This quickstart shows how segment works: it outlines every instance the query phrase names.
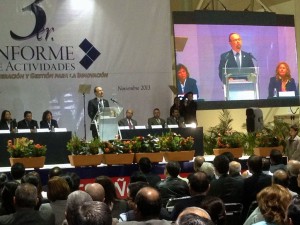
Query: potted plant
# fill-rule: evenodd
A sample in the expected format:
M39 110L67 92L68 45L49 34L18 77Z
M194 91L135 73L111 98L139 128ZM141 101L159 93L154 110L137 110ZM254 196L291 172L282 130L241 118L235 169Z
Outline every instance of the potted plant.
M22 138L16 138L13 140L8 140L7 149L10 155L10 164L12 165L16 163L22 163L25 167L26 168L40 168L44 166L45 161L45 157L47 149L45 145L38 144L34 144L33 140L31 140L25 137L20 137Z
M110 141L106 141L102 142L101 147L103 151L103 163L108 164L106 165L126 164L130 164L132 163L134 158L134 154L132 151L132 141L130 140L123 140L115 139L117 140Z
M233 130L231 124L233 120L228 110L223 110L219 117L219 124L214 127L212 127L208 130L208 134L204 134L204 149L206 154L212 154L217 155L221 154L225 152L231 152L236 158L240 158L243 154L243 146L244 134Z
M71 165L76 167L85 166L96 166L100 164L101 164L102 158L102 154L99 154L99 147L100 149L102 143L98 138L94 139L87 143L84 139L80 139L78 136L74 135L67 144L67 150L71 152L71 155L68 156Z
M185 138L180 135L173 132L168 132L160 137L160 147L163 152L164 150L164 157L166 161L188 161L193 159L195 152L196 151L192 149L194 144L194 139L193 137L189 137Z

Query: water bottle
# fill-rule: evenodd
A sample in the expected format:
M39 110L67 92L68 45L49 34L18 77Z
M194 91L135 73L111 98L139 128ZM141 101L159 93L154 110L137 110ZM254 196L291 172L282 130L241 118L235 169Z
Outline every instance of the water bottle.
M19 128L15 127L14 132L17 133L18 133L18 129Z
M33 131L35 134L37 131L37 127L35 125Z
M273 97L277 97L277 90L278 89L274 88L273 95Z
M51 132L55 132L55 129L53 125L51 128Z

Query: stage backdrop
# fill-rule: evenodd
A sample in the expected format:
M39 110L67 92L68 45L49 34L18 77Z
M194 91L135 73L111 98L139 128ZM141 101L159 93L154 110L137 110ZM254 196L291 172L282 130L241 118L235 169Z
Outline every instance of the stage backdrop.
M170 31L170 8L169 1L153 0L57 0L0 0L0 7L0 110L8 109L18 121L23 119L23 111L28 110L33 111L33 119L40 121L43 113L47 109L51 110L60 127L65 127L83 137L83 95L78 92L79 84L92 84L91 93L86 95L86 108L88 100L94 97L93 89L97 84L103 87L106 99L110 100L110 106L117 106L109 99L114 98L125 109L130 108L134 109L134 117L140 125L146 124L147 118L152 116L152 110L156 107L161 109L163 117L167 117L173 95L168 87L172 82ZM91 137L89 130L90 119L86 115L88 137Z

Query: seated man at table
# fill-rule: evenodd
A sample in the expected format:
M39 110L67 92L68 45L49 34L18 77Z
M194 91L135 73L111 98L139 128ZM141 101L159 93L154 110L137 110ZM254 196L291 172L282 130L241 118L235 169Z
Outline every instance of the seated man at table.
M171 114L172 112L172 116L168 117L167 120L167 125L178 125L178 127L185 127L184 118L180 116L180 114L178 109L173 108Z
M153 111L153 117L149 118L148 120L148 124L149 128L153 128L150 126L155 125L161 125L164 129L165 124L165 120L161 118L160 117L160 110L157 108L156 107Z
M39 128L37 121L32 119L32 112L30 111L25 111L24 114L24 119L18 122L18 129L30 129L32 130L36 128Z
M134 129L135 126L137 126L137 121L133 119L132 118L133 114L133 110L131 109L127 109L126 113L126 117L118 121L118 126L127 126L131 129Z

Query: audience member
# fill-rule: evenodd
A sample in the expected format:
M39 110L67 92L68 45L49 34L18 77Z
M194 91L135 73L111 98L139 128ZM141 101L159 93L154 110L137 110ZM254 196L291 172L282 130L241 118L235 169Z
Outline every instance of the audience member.
M131 183L128 185L127 202L130 210L134 210L136 208L135 201L134 203L136 195L140 189L144 187L148 187L150 185L146 182L143 182L139 181L137 182ZM129 221L128 218L127 221ZM127 211L126 214L128 213Z
M26 183L24 184L20 184L17 188L15 194L15 202L16 212L12 214L8 215L0 216L0 224L11 225L19 225L23 224L38 225L55 225L55 220L54 215L47 212L42 212L34 210L37 202L37 190L35 186L31 184Z
M118 199L116 193L115 187L114 184L110 178L106 176L99 176L95 178L95 183L98 183L102 185L105 191L105 200L104 202L108 205L111 210L112 214L112 217L115 218L119 219L119 215L128 211L128 205L126 201Z
M219 176L219 179L218 179L211 181L210 185L210 189L208 193L208 195L215 196L220 198L226 203L234 203L241 202L241 201L243 197L243 190L244 180L240 179L240 180L234 178L228 175L229 169L229 162L228 158L224 155L219 155L214 158L213 164L214 164L217 176Z
M150 186L155 187L161 180L160 176L152 173L151 171L152 169L152 164L149 158L145 157L143 157L139 160L138 164L140 172L145 176L146 180L149 184Z
M208 162L203 162L203 163L200 169L198 170L201 172L202 172L206 173L210 182L216 178L215 175L215 169L212 163Z
M200 205L200 208L204 209L210 216L212 221L217 225L225 225L226 223L226 214L225 207L224 203L220 198L212 196L206 196L203 200Z
M299 196L300 194L300 186L298 186L297 178L300 170L300 161L296 160L289 160L287 164L287 170L289 177L289 189L294 192L296 192Z
M79 190L80 186L80 178L77 173L73 172L70 172L66 174L69 175L72 180L73 185L72 186L70 190L72 192L78 190Z
M84 202L88 202L93 200L92 199L90 195L83 191L80 190L70 193L67 199L67 202L65 210L65 216L66 220L63 223L63 225L76 225L76 219L74 216L81 205L83 205Z
M264 188L271 185L272 181L270 175L265 175L267 174L262 173L262 157L258 156L250 156L247 161L249 170L253 175L249 177L244 180L244 187L243 206L244 206L243 211L244 219L248 211L249 207L252 202L256 200L256 195Z
M4 110L1 115L0 126L0 130L9 130L10 132L14 132L14 130L17 126L16 120L14 119L12 119L11 112L7 110Z
M4 173L0 173L0 194L3 187L4 183L8 181L7 175ZM1 203L1 199L0 201Z
M33 130L39 128L37 121L32 119L32 112L28 111L25 111L24 114L24 119L20 121L19 121L17 125L18 129L28 129Z
M204 156L197 156L194 158L193 167L195 172L199 172L201 167L205 161L205 160Z
M290 135L286 141L285 153L287 156L289 160L300 160L300 138L298 135L298 131L299 129L297 125L295 124L290 127L289 135Z
M224 152L220 155L223 155L227 157L230 163L231 162L235 159L235 158L232 152Z
M105 198L105 191L101 184L97 183L90 183L92 184L87 184L85 187L85 192L86 192L92 197L93 201L97 201L104 202Z
M189 189L191 197L192 198L189 198L183 199L176 204L175 205L171 215L172 220L176 220L178 216L185 208L194 206L199 207L201 203L201 202L205 197L208 191L210 186L209 181L207 175L203 172L197 172L195 173L190 175L189 178Z
M40 122L40 128L46 128L50 130L52 130L54 128L58 128L58 124L56 120L54 120L52 116L52 112L48 110L47 110L43 113L42 120Z
M270 153L270 172L273 173L277 170L280 169L286 170L286 165L283 164L282 154L281 151L280 151L276 149L272 149Z
M185 124L184 119L181 115L180 117L180 113L178 109L174 108L172 112L172 115L171 116L167 118L167 125L178 125L178 127L185 127Z
M189 188L186 182L177 177L178 176L181 170L180 164L177 162L168 162L166 165L164 172L166 176L166 179L162 181L157 184L157 187L161 195L163 207L165 207L167 202L171 198L176 198L180 197L189 196Z
M49 172L48 177L49 179L55 176L61 176L63 173L62 169L60 167L56 166L52 168L51 168Z
M254 224L257 225L265 225L269 224L284 225L285 223L286 212L289 205L291 201L291 195L286 188L282 187L281 185L273 184L273 185L265 188L261 191L259 192L257 196L257 200L260 211L264 217L264 221L259 222Z
M272 183L274 184L278 184L288 189L289 191L292 196L293 197L297 195L297 193L290 190L289 190L288 185L289 187L289 178L288 174L285 170L279 169L275 171L272 178Z
M10 171L13 180L17 181L17 182L21 183L21 179L25 174L25 168L23 164L21 163L16 163L12 166L11 167L11 173Z
M125 224L157 224L157 225L172 224L168 221L159 219L160 215L161 207L162 204L159 192L155 189L151 187L143 187L137 194L135 199L136 207L136 217L137 221L121 222L120 225ZM136 222L138 221L144 221L142 222Z
M149 128L152 128L152 125L161 125L164 129L165 125L165 122L166 124L165 120L160 117L160 110L157 108L156 107L153 111L153 117L149 118L148 120L148 124Z
M0 212L0 216L4 215L8 215L13 213L16 211L15 208L14 202L15 192L19 184L19 182L15 181L8 181L4 183L3 186L1 193L1 203Z
M231 161L229 164L229 175L234 178L237 179L242 179L243 181L244 177L241 176L241 164L239 162L235 161Z
M271 167L270 162L271 161L267 158L263 157L262 160L262 172L267 175L272 175L272 173L270 171L270 165Z
M292 199L291 203L288 207L287 214L287 224L290 225L296 225L300 224L300 197L298 196Z
M203 217L201 217L195 214L191 213L190 214L186 214L180 217L180 218L176 223L176 225L215 225L212 221Z
M118 126L128 126L130 130L131 129L134 129L135 126L137 126L137 121L133 119L132 120L133 114L133 110L131 109L127 109L126 112L126 117L118 121Z
M51 178L48 182L48 190L47 194L49 202L51 203L42 204L40 207L40 212L45 211L52 212L55 216L55 225L61 225L65 218L65 216L64 212L67 204L67 200L68 196L70 193L70 189L68 184L66 180L61 177L56 176Z
M197 108L197 104L193 99L193 92L187 92L184 97L181 101L184 102L180 105L182 105L182 110L180 113L184 118L186 124L190 124L193 123L197 124L197 118L196 114Z
M112 219L111 212L109 208L105 203L96 201L91 201L87 202L84 202L82 206L77 210L75 215L73 216L76 218L75 223L74 225L111 225L112 223Z
M210 216L204 209L197 207L188 207L182 211L179 215L176 221L176 222L178 225L182 217L188 214L192 214L197 215L202 218L204 218L210 221L211 221L211 217Z

